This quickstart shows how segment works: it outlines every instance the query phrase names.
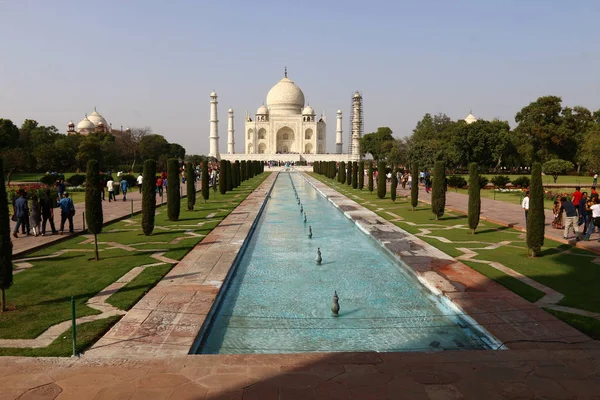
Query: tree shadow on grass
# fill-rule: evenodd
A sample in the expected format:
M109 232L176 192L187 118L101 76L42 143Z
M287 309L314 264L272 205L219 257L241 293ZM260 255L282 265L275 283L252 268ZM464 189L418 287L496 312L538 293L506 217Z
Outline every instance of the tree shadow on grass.
M511 229L510 227L506 226L500 226L496 228L491 228L480 230L476 230L476 234L490 233L503 231Z

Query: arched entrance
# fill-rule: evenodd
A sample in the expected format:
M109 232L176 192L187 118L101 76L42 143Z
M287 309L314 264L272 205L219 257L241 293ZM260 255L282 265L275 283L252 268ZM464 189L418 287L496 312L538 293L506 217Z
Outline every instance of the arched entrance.
M306 143L305 146L304 153L307 154L311 154L313 149L313 145L310 143Z
M278 130L276 136L276 151L279 153L289 153L292 151L294 143L294 133L292 129L286 126Z

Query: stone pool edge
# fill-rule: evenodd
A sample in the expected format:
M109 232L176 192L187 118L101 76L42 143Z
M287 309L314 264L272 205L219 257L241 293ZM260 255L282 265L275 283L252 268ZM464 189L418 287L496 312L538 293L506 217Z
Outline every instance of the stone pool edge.
M273 172L199 243L151 290L118 322L83 355L87 357L130 358L165 358L188 355L195 344L206 319L212 315L214 303L233 272L233 267L238 256L243 250L251 233L254 229L279 173Z
M378 242L393 256L401 260L425 287L435 294L443 297L482 328L496 338L499 343L509 342L506 347L521 348L558 347L557 343L540 342L554 340L563 340L574 342L589 340L587 336L506 288L383 218L306 173L300 174L322 195L357 225L360 229Z

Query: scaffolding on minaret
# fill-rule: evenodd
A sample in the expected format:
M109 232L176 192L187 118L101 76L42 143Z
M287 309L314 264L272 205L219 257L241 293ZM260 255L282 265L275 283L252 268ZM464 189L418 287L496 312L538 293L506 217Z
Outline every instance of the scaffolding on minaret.
M357 142L358 143L363 135L364 126L363 125L363 115L362 96L360 92L356 91L352 97L350 111L350 119L349 117L350 124L348 146L348 154L354 154L359 151ZM357 155L360 157L360 154Z

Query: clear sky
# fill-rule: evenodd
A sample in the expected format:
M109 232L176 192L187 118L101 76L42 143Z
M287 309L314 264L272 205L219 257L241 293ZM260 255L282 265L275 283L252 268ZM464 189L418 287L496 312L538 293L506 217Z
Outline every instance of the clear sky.
M236 151L243 151L243 117L246 109L253 114L266 97L267 92L283 75L284 65L317 113L325 111L328 118L327 151L334 151L336 109L344 111L344 141L348 134L351 94L360 89L364 99L365 132L372 132L379 126L390 126L396 137L408 136L424 113L444 112L454 119L464 118L469 112L486 119L500 118L514 125L514 114L537 97L550 94L562 96L564 104L600 109L600 9L598 1L531 0L425 1L286 1L262 0L258 1L54 0L0 0L0 115L20 125L25 118L37 119L42 125L55 125L64 133L69 119L76 123L95 107L113 126L150 127L171 141L182 144L190 155L208 153L209 93L214 89L219 94L220 150L226 152L228 107L236 111Z

